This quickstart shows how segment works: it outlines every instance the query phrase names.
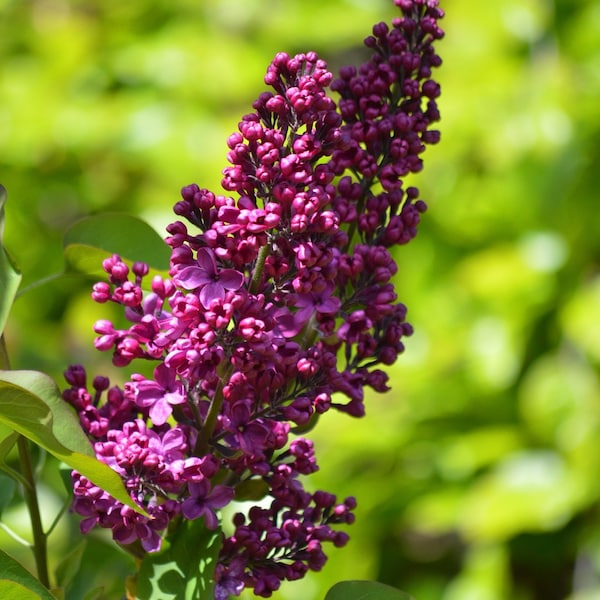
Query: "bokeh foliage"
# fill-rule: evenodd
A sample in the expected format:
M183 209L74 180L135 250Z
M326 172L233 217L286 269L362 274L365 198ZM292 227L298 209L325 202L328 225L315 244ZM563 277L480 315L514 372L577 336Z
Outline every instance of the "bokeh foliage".
M325 571L284 588L278 596L286 600L322 599L328 586L339 579L372 578L404 589L418 600L588 600L600 596L600 219L597 178L600 171L600 3L593 0L445 0L447 37L442 44L442 143L425 154L425 171L416 181L430 207L416 240L398 252L398 288L416 332L392 373L392 392L370 399L363 421L327 413L316 430L321 468L314 485L359 498L358 521L352 528L352 544L333 553ZM92 213L116 211L140 215L160 230L168 223L180 187L194 181L216 191L225 162L226 138L263 88L262 75L275 52L316 49L334 68L361 59L359 43L373 23L396 14L388 0L175 0L108 2L97 0L0 0L0 180L8 190L6 243L23 271L25 286L62 269L62 234L77 220ZM75 278L34 288L17 300L7 334L14 368L44 370L58 379L67 363L77 361L117 377L106 356L93 351L91 324L110 310L89 301L89 283ZM117 598L130 565L101 537L91 537L71 598L83 598L85 589L107 584L107 598ZM68 517L53 537L53 565L77 544L77 524ZM58 475L47 466L43 498L51 521L63 495ZM21 504L0 499L4 519L28 535ZM31 560L3 534L0 544L29 565Z

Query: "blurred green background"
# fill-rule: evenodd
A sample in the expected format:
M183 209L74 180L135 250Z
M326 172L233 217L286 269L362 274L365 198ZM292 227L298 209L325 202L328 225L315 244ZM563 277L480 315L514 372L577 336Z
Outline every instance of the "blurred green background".
M419 600L590 600L600 598L600 212L597 208L600 170L600 3L592 0L444 0L446 37L439 48L445 62L438 75L442 85L442 143L426 152L424 173L414 180L430 207L416 240L397 251L399 292L416 330L404 356L391 370L393 391L370 399L365 420L328 413L315 433L321 469L310 485L358 498L359 506L350 545L332 553L325 571L284 587L275 597L287 600L319 600L337 579L372 578L400 587ZM179 0L109 2L98 0L0 0L0 180L8 190L6 243L24 273L24 287L62 269L62 233L77 219L96 212L122 211L144 217L162 233L183 185L194 182L217 191L225 162L226 138L263 88L262 75L275 52L317 50L334 68L363 58L360 42L374 23L396 15L391 0ZM127 378L111 369L108 357L93 350L92 322L111 315L89 299L90 282L64 279L24 293L15 305L7 336L14 368L41 369L59 379L67 363L84 362L91 371ZM104 585L109 600L120 598L122 579L132 568L103 536L91 536L71 600L83 599L86 589ZM67 515L51 539L52 565L78 544L77 521ZM43 495L47 523L51 521L64 496L53 463L47 463ZM27 537L26 513L16 497L1 518ZM31 566L29 554L0 531L0 545Z

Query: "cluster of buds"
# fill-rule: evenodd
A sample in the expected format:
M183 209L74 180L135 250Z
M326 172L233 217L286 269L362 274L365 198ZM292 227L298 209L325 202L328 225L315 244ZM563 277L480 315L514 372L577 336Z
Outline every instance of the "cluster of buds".
M194 185L186 186L173 210L181 219L169 226L166 241L172 250L169 277L147 280L148 266L137 262L130 268L116 255L103 262L109 281L94 285L93 299L122 305L130 325L122 330L106 319L95 324L97 349L113 352L113 363L122 368L139 358L156 363L152 379L136 373L122 388L110 386L106 377L96 377L88 390L85 371L79 366L68 369L65 399L74 406L99 458L120 474L132 497L152 518L139 515L74 471L74 511L83 516L82 532L97 526L111 529L115 541L146 552L158 551L168 525L174 518L203 519L210 530L220 525L216 511L251 492L262 500L245 514L234 515L232 533L224 539L215 574L217 600L238 594L245 586L268 598L283 580L300 579L308 569L319 570L326 560L323 544L344 545L349 537L336 526L353 522L354 498L339 501L330 492L306 492L300 478L317 470L313 443L302 435L321 414L333 408L355 417L364 415L365 390L388 391L387 376L380 367L392 364L403 349L402 339L412 331L391 280L398 270L389 249L412 239L425 206L414 186L405 188L402 178L421 169L424 147L438 141L440 133L430 128L439 118L436 99L441 89L430 77L440 62L433 43L444 35L437 22L444 15L436 0L394 0L402 12L391 28L380 22L365 41L373 56L359 68L345 67L336 81L316 53L276 55L264 78L271 91L262 94L228 140L230 167L224 169L223 196ZM339 93L337 105L329 92Z

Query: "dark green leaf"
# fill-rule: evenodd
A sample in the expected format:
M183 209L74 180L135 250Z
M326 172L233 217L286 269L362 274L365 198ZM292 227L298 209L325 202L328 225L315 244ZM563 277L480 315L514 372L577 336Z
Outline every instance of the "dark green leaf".
M78 222L66 233L64 241L64 253L68 268L77 272L99 276L105 275L101 265L103 259L116 253L127 262L139 261L147 263L153 272L158 272L165 275L169 268L170 250L158 233L144 221L129 215L121 214L104 214L87 218Z
M21 275L17 268L4 248L3 242L4 226L4 207L6 200L6 189L0 184L0 336L4 330L9 313L21 280Z
M136 599L141 600L204 600L212 597L213 585L212 581L217 558L222 542L221 530L211 531L207 530L202 519L193 521L182 521L175 533L171 545L158 553L147 555L142 562L137 578Z
M118 474L109 467L96 459L91 445L80 427L74 411L64 402L54 381L43 373L32 371L0 371L0 421L31 440L79 472L120 501L130 506L139 512L144 512L130 498Z
M0 579L0 597L3 600L56 600L45 587L19 563L0 549L0 572L2 579Z
M397 589L375 581L344 581L335 584L328 592L324 600L411 600L411 596Z

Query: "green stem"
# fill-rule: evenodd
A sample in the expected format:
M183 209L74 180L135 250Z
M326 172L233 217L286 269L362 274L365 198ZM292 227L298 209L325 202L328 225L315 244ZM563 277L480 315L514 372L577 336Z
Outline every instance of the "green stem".
M250 285L249 289L250 293L256 294L261 280L265 262L270 250L269 244L267 244L261 248L257 257L254 271Z
M33 551L39 580L45 587L50 588L47 558L47 536L43 529L40 512L31 457L28 440L20 435L17 442L19 453L21 472L30 485L24 486L24 495L30 516L33 538Z
M24 436L18 435L17 443L20 465L20 478L23 483L23 491L29 514L32 528L33 542L32 548L37 570L38 578L43 585L49 589L50 585L47 558L47 535L44 531L41 519L34 472L28 440ZM4 337L0 334L0 367L5 370L10 370L10 361Z
M367 180L366 179L362 179L357 175L358 179L361 186L363 190L363 194L359 199L357 205L357 211L359 215L363 212L365 203L367 198L367 193L371 188L373 184L374 178L372 177ZM350 225L347 232L348 240L343 252L347 252L352 246L352 242L357 229L357 222L353 221Z
M4 335L0 333L0 370L10 370L10 362L6 346Z
M231 373L231 366L226 372L221 375L206 418L198 436L194 451L194 456L203 456L208 452L209 442L214 430L218 416L221 410L224 398L223 393L224 382L228 380Z
M306 323L302 337L301 347L304 349L307 349L313 345L317 338L318 334L316 315L316 310L311 316L308 322Z

